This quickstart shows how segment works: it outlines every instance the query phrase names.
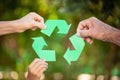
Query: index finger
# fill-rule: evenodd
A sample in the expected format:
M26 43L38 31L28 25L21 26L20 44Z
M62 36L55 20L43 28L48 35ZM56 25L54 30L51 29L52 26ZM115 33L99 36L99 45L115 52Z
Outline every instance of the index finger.
M37 14L35 14L34 20L40 22L44 24L44 18Z

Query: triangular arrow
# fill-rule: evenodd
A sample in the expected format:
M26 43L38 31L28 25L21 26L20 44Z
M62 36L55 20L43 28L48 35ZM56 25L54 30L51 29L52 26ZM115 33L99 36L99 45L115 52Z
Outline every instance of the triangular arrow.
M46 24L47 28L44 30L42 30L40 31L48 36L51 36L52 33L57 26L59 30L59 32L57 33L62 34L67 34L71 25L72 24L68 25L65 20L47 20L45 24Z
M70 37L70 40L72 44L73 45L75 50L71 50L68 48L64 56L64 57L69 64L71 64L72 61L76 61L79 57L85 45L85 44L83 39L78 37L77 35L74 35Z
M46 60L47 61L56 61L55 52L55 50L42 50L44 46L48 46L47 45L43 38L41 37L35 37L37 38L32 38L34 41L32 45L33 48L39 57Z

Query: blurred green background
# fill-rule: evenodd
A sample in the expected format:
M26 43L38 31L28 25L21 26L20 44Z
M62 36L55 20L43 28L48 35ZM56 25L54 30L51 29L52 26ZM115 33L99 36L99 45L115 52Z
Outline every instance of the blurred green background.
M3 21L13 20L18 19L24 16L28 13L31 12L35 12L42 16L42 18L43 16L45 21L49 19L62 19L66 20L68 24L72 24L72 25L69 32L66 36L63 36L56 34L58 30L56 28L55 30L50 38L45 36L44 34L40 33L40 28L35 31L27 30L26 32L18 34L11 34L3 36L0 36L0 78L3 80L9 80L14 79L23 80L29 64L34 60L34 58L38 57L33 50L32 47L33 40L30 38L35 37L43 36L46 39L48 46L46 49L54 49L56 50L57 60L56 62L48 62L49 66L49 67L45 73L45 80L77 80L79 74L88 74L94 76L95 79L88 79L91 80L96 80L99 75L103 75L104 79L105 80L110 80L111 76L120 76L120 47L111 43L109 43L97 40L94 40L94 43L91 45L87 43L86 44L84 49L78 61L72 62L72 65L69 65L63 57L64 54L66 50L69 46L72 48L72 46L69 40L69 38L72 34L76 33L76 29L79 22L92 16L94 16L98 18L108 24L117 28L120 28L120 0L0 0L0 20ZM89 80L87 79L78 79L81 80ZM102 78L97 80L103 80ZM18 77L14 77L18 75ZM114 79L112 80L116 80L118 79Z

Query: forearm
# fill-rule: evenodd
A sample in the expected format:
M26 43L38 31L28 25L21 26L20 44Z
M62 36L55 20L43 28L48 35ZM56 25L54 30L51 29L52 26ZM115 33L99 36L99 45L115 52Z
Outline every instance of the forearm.
M114 43L119 46L120 46L120 30L119 30L115 28L114 28L109 32L111 33L107 35L110 36L108 40L108 42L110 42Z
M116 30L118 29L114 30L114 33L110 33L113 34L112 40L113 42L114 43L120 46L120 30Z
M17 32L16 28L18 25L16 20L12 21L1 21L0 24L0 35L3 35Z

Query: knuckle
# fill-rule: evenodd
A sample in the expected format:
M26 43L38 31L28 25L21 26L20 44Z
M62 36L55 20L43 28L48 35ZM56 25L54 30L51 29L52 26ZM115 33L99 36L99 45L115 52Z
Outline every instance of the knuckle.
M97 20L97 18L93 16L94 17L89 18L89 21L92 22L96 20Z
M96 17L93 16L89 19L93 20L97 18Z
M35 61L41 60L39 58L35 58Z
M30 12L31 15L36 15L36 13L34 12Z
M88 20L88 24L92 24L94 22L95 18L96 17L90 17Z
M41 20L44 21L44 19L45 18L41 17Z
M80 25L84 22L82 21L78 23L80 24L78 25Z

